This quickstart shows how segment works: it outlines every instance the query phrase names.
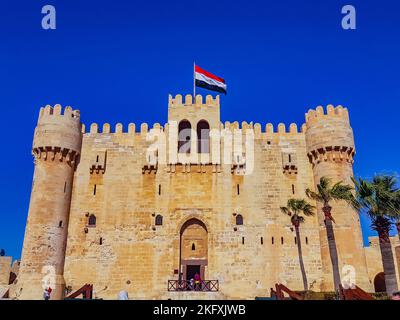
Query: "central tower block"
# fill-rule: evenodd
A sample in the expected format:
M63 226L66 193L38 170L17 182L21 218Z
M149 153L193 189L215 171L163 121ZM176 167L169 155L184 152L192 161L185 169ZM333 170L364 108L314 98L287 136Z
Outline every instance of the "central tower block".
M22 299L43 299L44 287L52 287L51 299L60 299L64 296L65 283L63 278L65 254L72 186L75 169L80 156L82 140L82 131L79 111L66 107L63 112L61 105L55 105L54 107L48 106L41 108L37 125L35 129L32 151L35 165L30 204L26 228L16 294Z
M169 150L169 164L175 165L177 163L186 165L195 164L208 164L212 162L211 158L212 148L212 132L216 130L220 131L220 104L219 95L214 98L210 95L206 95L205 102L200 94L195 97L191 95L186 95L183 102L182 95L177 95L173 98L170 94L169 98L168 109L169 144L171 144ZM213 162L220 162L216 156L217 160Z

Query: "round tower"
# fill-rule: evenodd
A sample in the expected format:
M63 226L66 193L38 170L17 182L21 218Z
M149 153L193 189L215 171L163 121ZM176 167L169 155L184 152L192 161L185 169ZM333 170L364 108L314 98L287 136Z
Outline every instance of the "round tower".
M44 287L52 287L51 299L61 299L64 295L65 284L63 275L69 214L74 173L81 150L82 137L79 111L66 107L63 113L60 104L53 107L49 106L41 108L37 125L35 129L32 152L35 165L30 204L21 259L20 272L18 278L16 295L21 299L43 299Z
M306 116L306 129L305 133L307 152L312 167L314 179L314 188L319 182L321 177L330 178L332 183L340 181L346 184L354 185L351 179L353 175L353 160L355 153L354 139L347 109L339 106L328 105L326 111L320 106L313 110L309 110ZM372 286L368 278L366 260L363 245L362 233L358 213L343 201L332 201L332 215L335 220L333 225L339 260L339 269L341 280L355 284L365 290L372 290ZM325 217L318 203L318 216L320 227L320 232L323 273L323 286L320 290L333 290L333 273L324 221Z

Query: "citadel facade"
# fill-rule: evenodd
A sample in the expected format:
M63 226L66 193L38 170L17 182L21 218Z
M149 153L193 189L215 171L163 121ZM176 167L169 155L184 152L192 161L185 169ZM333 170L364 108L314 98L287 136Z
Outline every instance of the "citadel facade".
M53 276L53 299L63 298L66 286L75 291L86 283L93 284L96 298L115 299L120 290L127 290L130 298L139 299L253 299L257 296L267 296L275 283L282 283L294 290L303 290L295 235L288 218L279 211L289 198L306 198L305 188L314 189L322 175L351 184L355 146L347 108L340 106L319 107L306 113L305 122L299 130L294 123L287 128L281 123L275 130L270 123L263 128L260 124L221 122L219 97L185 96L169 97L167 125L156 124L150 129L143 123L138 131L133 123L126 129L118 123L112 131L109 124L104 124L101 133L97 124L92 124L88 130L80 123L80 111L58 105L41 108L33 142L35 169L27 224L19 273L12 290L22 299L43 299L43 277ZM364 249L358 214L344 203L335 202L332 211L336 221L334 228L341 268L348 265L354 267L356 285L373 293L375 277L383 271L377 239L371 239L372 245ZM333 291L333 279L323 215L319 207L315 217L307 217L300 230L304 261L310 289L316 291ZM204 280L214 280L212 290L199 292L174 290L170 280L189 279L198 272ZM391 241L399 246L397 238Z

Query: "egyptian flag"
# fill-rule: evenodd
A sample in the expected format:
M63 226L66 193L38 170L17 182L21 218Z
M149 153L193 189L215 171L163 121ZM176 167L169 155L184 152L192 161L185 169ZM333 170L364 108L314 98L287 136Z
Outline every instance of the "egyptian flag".
M224 79L217 76L209 72L202 69L196 65L194 67L195 75L194 73L195 79L195 83L196 87L199 87L214 91L220 92L225 94L226 96L227 92L227 87Z

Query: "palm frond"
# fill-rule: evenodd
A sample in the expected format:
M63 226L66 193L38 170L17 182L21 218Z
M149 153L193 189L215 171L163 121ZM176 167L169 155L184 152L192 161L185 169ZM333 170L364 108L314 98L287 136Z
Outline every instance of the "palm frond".
M397 183L395 176L377 175L370 182L359 178L356 184L356 194L357 200L361 208L364 209L371 218L373 228L377 228L375 220L379 222L384 218L390 222L392 219L396 220L400 219L400 190L396 187Z
M305 218L301 216L302 212L305 216L310 216L314 214L314 211L315 207L308 203L306 200L302 199L296 199L292 198L287 201L287 206L285 207L280 207L281 211L285 214L291 216L291 220L292 224L301 223L305 222Z
M287 207L280 207L281 212L285 214L290 216L292 215L289 208Z

